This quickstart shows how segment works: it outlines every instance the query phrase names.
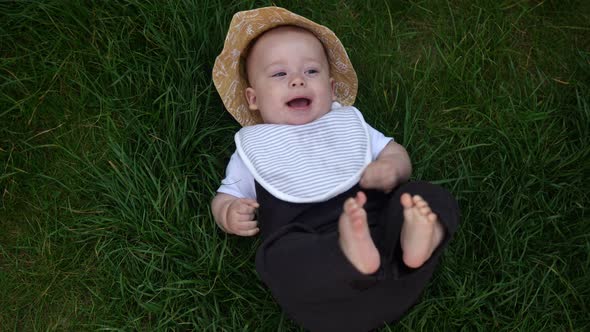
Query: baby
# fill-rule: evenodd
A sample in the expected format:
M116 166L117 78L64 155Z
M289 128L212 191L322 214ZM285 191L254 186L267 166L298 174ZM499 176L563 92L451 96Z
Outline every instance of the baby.
M335 35L331 40L328 29L280 8L270 7L235 14L226 43L242 38L250 41L241 47L238 74L245 87L231 96L219 82L233 65L218 61L214 70L216 85L228 109L235 108L229 101L243 100L252 117L254 126L245 126L236 136L237 151L232 157L224 180L211 204L215 221L224 232L251 237L262 229L263 243L257 254L257 270L283 309L297 322L310 330L365 331L397 319L414 303L434 270L441 248L448 242L458 223L458 208L453 198L442 188L424 182L408 183L412 168L408 154L403 147L366 124L357 109L339 104L338 89L347 78L356 83L354 71L343 74L335 72L343 63L334 63L341 46ZM325 162L317 164L310 149L319 153ZM334 181L340 182L349 183L334 190ZM252 27L259 27L257 37L251 37ZM275 23L260 27L260 19ZM331 174L341 175L330 183ZM431 207L430 199L437 205Z

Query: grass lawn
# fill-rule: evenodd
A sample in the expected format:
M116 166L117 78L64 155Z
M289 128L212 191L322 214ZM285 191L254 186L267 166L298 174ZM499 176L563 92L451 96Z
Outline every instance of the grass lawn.
M344 43L360 78L357 105L369 123L406 147L414 164L413 178L445 185L457 198L462 210L462 224L420 302L398 323L382 330L590 331L590 1L371 1L170 1L0 1L0 331L106 330L289 331L299 330L280 310L255 274L253 256L260 240L225 235L216 226L208 208L234 147L233 135L240 127L225 110L210 78L214 59L221 50L230 19L236 11L275 3L332 28Z

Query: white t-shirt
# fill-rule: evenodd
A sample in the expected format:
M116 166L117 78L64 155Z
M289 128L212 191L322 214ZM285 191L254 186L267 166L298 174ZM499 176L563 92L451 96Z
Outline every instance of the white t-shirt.
M217 192L231 195L238 198L249 198L256 199L255 181L253 176L246 166L237 152L234 152L231 157L226 170L226 177L222 180L221 185L218 189ZM372 155L372 161L376 160L378 155L383 149L393 138L387 137L367 124L366 124L370 139Z

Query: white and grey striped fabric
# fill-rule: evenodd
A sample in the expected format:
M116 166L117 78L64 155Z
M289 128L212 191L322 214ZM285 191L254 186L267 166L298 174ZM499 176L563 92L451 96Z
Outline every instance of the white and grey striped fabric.
M237 151L257 182L274 196L282 200L297 203L321 202L329 199L349 189L359 181L364 169L371 161L371 156L369 136L364 120L360 112L355 107L343 107L335 102L331 111L319 119L304 125L284 125L264 124L244 127L235 136Z

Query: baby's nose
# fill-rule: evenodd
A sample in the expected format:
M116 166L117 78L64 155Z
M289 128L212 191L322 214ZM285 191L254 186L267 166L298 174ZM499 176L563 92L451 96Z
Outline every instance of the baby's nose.
M291 87L304 86L305 86L305 82L303 78L297 77L291 81Z

